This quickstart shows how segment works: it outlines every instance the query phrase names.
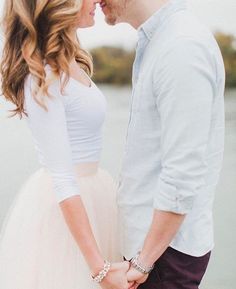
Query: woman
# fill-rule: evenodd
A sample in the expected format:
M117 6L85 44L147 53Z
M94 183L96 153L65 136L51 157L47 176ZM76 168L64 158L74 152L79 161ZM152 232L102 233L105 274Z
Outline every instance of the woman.
M5 35L5 44L1 66L2 88L3 95L17 107L13 112L26 120L31 130L42 167L29 178L20 191L7 215L2 230L0 244L0 288L9 289L79 289L106 288L120 288L124 289L129 287L126 276L129 266L129 262L122 262L117 243L116 208L115 200L116 188L110 175L98 167L101 150L101 131L106 109L106 103L103 95L89 77L92 73L92 63L89 54L81 48L76 36L76 29L93 25L96 5L100 0L6 0L3 28ZM117 262L111 264L107 261Z

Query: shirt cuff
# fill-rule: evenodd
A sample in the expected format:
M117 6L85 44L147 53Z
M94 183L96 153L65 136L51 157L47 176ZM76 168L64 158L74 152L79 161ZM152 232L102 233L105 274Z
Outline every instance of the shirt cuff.
M80 193L79 186L76 184L72 185L67 185L59 188L56 186L54 186L54 187L56 198L57 203L59 203L73 196L80 195Z
M188 191L186 191L171 184L165 182L161 180L159 180L157 190L155 194L154 201L154 208L163 211L171 212L179 214L186 214L190 212L193 206L195 195Z

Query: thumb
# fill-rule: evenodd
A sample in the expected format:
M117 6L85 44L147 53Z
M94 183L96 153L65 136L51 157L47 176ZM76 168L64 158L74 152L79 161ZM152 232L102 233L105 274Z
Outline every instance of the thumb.
M134 289L135 287L135 282L129 282L129 286L128 289Z
M135 280L134 275L133 277L133 273L130 269L127 273L127 278L128 282L134 282Z
M123 264L123 268L127 274L128 270L129 272L130 267L130 263L128 261L124 261Z

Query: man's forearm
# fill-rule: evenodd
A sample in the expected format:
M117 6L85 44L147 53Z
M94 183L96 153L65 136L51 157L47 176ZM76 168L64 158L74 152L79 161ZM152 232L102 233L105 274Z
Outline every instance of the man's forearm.
M154 210L153 220L150 229L146 237L142 251L139 257L139 262L146 266L150 266L162 255L169 245L175 236L179 229L185 217L185 215L176 214L171 212L166 212L158 210Z

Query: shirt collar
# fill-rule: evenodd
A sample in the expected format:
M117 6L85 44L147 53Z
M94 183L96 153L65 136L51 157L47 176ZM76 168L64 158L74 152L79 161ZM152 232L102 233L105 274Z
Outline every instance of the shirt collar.
M186 0L171 0L168 2L157 11L148 19L138 28L138 32L139 38L143 38L144 37L148 39L150 41L157 28L161 26L161 25L165 20L176 12L182 10L186 9L187 5Z

